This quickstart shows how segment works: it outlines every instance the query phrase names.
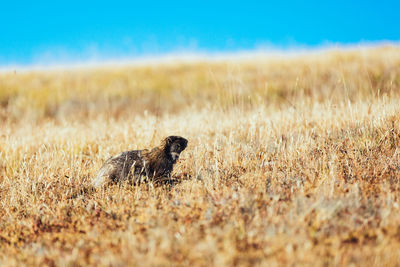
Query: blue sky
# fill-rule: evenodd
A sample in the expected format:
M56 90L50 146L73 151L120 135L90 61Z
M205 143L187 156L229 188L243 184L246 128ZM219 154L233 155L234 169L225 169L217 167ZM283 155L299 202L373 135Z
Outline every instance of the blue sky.
M81 61L120 59L149 55L156 55L174 52L216 52L249 50L273 47L282 49L301 47L309 48L331 44L353 44L363 42L400 41L400 1L228 1L73 1L39 1L2 1L0 8L0 65L29 64L44 62Z

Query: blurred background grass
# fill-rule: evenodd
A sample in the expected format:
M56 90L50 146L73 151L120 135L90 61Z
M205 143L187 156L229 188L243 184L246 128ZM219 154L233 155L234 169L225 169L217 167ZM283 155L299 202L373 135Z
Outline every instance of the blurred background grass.
M261 55L256 59L243 59L209 62L200 62L173 64L164 63L141 66L111 66L88 69L74 69L55 71L24 71L20 72L4 71L0 74L0 98L1 120L15 121L24 118L37 121L45 118L66 119L85 119L99 116L124 117L147 112L153 114L178 113L190 108L200 109L206 106L216 108L228 109L232 107L239 107L246 109L260 105L294 105L298 102L328 102L337 103L344 100L355 101L386 94L390 95L397 94L400 82L400 48L393 46L386 46L361 50L345 51L329 51L283 58L269 58Z

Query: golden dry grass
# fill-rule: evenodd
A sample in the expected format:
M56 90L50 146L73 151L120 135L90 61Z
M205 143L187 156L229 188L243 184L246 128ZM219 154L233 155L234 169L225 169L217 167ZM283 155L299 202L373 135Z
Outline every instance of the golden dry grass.
M197 266L266 265L334 265L387 266L400 264L400 214L399 210L400 176L400 47L380 47L351 51L336 51L286 58L223 61L73 70L18 72L3 72L0 77L0 265L131 265L136 266L193 265ZM174 177L182 181L171 188L143 186L116 185L94 192L83 192L105 159L118 152L130 149L153 147L162 137L173 134L185 136L190 141L174 171Z

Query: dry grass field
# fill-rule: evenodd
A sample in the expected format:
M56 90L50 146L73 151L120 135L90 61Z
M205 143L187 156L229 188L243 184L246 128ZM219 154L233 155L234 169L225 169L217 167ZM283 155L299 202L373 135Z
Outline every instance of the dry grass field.
M400 259L400 47L388 46L365 49L322 52L296 56L178 63L38 71L3 71L0 75L0 266L32 265L67 266L93 265L114 266L251 266L313 265L318 266L356 265L361 266L399 266ZM174 170L175 185L171 187L121 184L95 191L86 190L104 161L110 156L125 150L154 147L167 135L181 135L190 141Z

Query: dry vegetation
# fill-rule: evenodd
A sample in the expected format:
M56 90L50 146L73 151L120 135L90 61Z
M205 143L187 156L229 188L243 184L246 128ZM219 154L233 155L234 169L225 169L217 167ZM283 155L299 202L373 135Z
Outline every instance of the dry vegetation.
M0 265L160 265L200 265L205 266L238 265L350 265L398 265L400 261L400 49L396 47L382 47L355 51L337 51L286 58L243 60L72 70L17 72L2 72L0 78ZM153 147L162 137L173 134L181 135L189 139L189 145L175 169L173 176L181 182L170 188L143 185L136 187L125 184L94 192L84 190L101 165L110 155L129 149Z

